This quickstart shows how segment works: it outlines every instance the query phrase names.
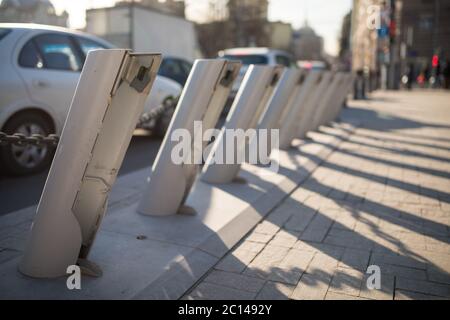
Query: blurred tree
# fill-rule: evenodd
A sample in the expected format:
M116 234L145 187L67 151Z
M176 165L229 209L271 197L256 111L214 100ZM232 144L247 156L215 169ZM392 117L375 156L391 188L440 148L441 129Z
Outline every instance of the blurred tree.
M249 0L245 1L233 0L208 0L209 8L206 19L207 23L197 24L197 30L199 41L203 54L207 57L215 57L219 51L228 48L242 46L242 47L253 46L269 46L270 42L270 25L267 20L268 10L268 0Z
M228 13L227 6L228 0L209 0L208 3L208 14L207 21L211 22L220 21L226 20L228 17Z

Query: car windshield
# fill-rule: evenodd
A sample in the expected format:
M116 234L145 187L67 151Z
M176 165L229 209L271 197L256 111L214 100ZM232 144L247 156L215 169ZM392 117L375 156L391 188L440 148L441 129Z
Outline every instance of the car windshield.
M268 64L268 59L266 56L262 55L225 55L223 58L230 60L237 60L241 61L243 65L258 64Z
M10 29L4 28L0 28L0 41L12 30Z
M277 55L275 59L276 59L276 63L280 65L288 67L292 67L293 66L293 62L291 60L288 56L281 55Z

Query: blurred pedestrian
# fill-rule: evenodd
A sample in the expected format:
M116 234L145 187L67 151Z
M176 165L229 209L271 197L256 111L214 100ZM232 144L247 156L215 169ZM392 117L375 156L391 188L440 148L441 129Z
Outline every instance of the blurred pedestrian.
M424 75L426 83L427 82L429 81L430 73L430 66L431 65L427 64L424 70Z
M363 99L361 100L366 99L366 83L363 69L358 69L356 72L356 77L354 83L354 99L356 100Z
M422 88L425 86L426 79L425 78L425 74L423 70L418 76L416 80L418 85Z
M441 85L441 64L439 59L438 62L438 63L435 70L436 78L436 86L439 88Z
M412 85L414 81L415 77L414 64L412 63L409 64L408 75L407 87L410 91L412 89Z
M444 82L444 88L446 89L450 89L450 60L448 59L446 59L446 63L445 68L444 67L442 74L443 72Z

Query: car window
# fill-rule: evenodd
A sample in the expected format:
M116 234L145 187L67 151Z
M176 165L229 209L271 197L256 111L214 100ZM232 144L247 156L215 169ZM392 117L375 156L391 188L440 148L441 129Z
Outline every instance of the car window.
M224 58L230 60L238 60L242 62L242 64L246 65L255 64L268 64L268 59L266 56L262 55L225 55Z
M181 73L182 71L180 66L176 61L171 59L168 59L164 61L163 62L158 73L163 76L167 76L169 77L177 75Z
M164 76L166 68L167 63L168 63L166 59L163 59L161 63L160 68L158 70L158 75L160 75Z
M39 69L43 67L43 62L42 58L37 49L35 45L32 41L28 41L22 49L19 55L19 61L18 61L20 66L28 68L37 68Z
M292 63L290 59L288 57L281 55L276 55L275 59L277 64L284 65L282 66L290 67Z
M71 39L67 36L59 34L45 34L34 37L32 40L35 44L42 58L45 70L46 69L76 71L80 71L82 65L80 57L77 54Z
M4 28L0 28L0 40L2 40L9 32L10 34L11 29Z
M85 38L80 37L76 37L77 40L81 49L85 56L87 55L87 53L91 50L100 49L104 49L107 47L95 41Z
M192 67L192 64L189 63L185 61L181 60L179 62L185 74L189 74Z

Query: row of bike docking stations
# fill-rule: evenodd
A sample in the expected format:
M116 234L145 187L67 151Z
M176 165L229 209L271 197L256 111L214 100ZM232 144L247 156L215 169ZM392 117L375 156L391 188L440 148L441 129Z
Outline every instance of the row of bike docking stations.
M92 50L87 57L39 204L19 268L21 273L36 278L54 278L66 275L67 266L77 265L87 274L98 275L102 273L99 267L87 259L108 206L108 197L114 183L161 62L161 54L134 53L123 49ZM179 100L169 127L152 167L145 189L133 215L162 216L195 214L196 208L186 206L185 202L196 179L208 184L221 184L246 183L238 175L242 164L215 161L213 154L228 152L226 131L255 129L278 130L278 139L265 141L269 151L290 149L293 139L305 137L306 133L332 121L337 117L354 81L351 74L326 71L308 71L278 66L251 65L246 73L223 126L219 129L214 141L197 143L195 124L201 122L203 132L216 127L241 66L241 62L219 59L200 59L195 62ZM198 148L210 148L205 161L187 161L180 163L173 161L173 150L178 142L172 138L179 128L190 134L192 141L189 152L183 153L182 157L192 158ZM241 143L236 143L232 149L236 158L247 152L248 139Z

